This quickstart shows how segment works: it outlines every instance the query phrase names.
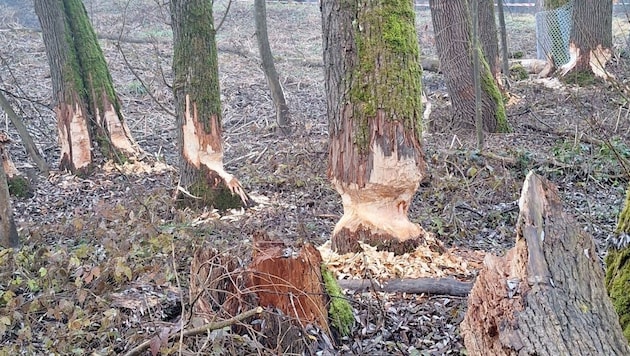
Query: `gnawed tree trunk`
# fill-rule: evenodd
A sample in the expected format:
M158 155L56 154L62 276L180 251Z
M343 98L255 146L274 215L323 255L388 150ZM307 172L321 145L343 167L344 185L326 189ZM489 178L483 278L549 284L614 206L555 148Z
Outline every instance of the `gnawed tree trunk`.
M466 0L429 0L433 25L435 30L436 46L445 77L447 87L452 105L452 112L455 126L467 129L475 129L475 93L474 88L470 14ZM484 130L488 132L505 132L509 131L502 95L499 89L486 61L482 60L481 70L482 102L482 117Z
M572 26L570 38L569 49L570 58L569 62L562 66L562 75L573 72L578 73L588 73L602 78L606 78L610 75L605 71L605 66L612 56L612 22L613 0L576 0L573 6Z
M630 355L630 349L624 337L611 302L606 293L602 268L592 238L563 211L557 189L552 183L530 172L525 180L519 204L521 210L517 224L516 246L503 257L488 256L469 296L467 312L461 327L467 351L471 355Z
M255 0L254 3L256 29L257 41L262 63L262 67L271 91L272 97L276 111L276 121L282 133L288 136L291 132L291 123L290 112L284 96L284 92L280 83L278 74L275 67L272 53L270 47L267 31L266 10L265 0Z
M111 77L106 62L84 6L81 0L34 0L34 6L42 27L44 43L49 61L52 80L54 105L57 118L61 151L61 169L66 169L76 173L86 173L94 158L91 149L96 148L106 157L122 161L138 157L140 150L132 138L121 111L121 104L114 90Z
M0 153L3 157L3 161L0 165L0 246L6 248L13 247L17 247L19 243L19 239L13 217L13 211L11 205L11 198L10 198L4 159L4 155L8 155L4 146L5 146L6 141L1 138L6 135L2 133L0 136Z
M609 242L610 248L606 257L606 285L608 293L612 300L626 339L630 340L630 184L626 193L626 197L623 208L619 216L615 235Z
M344 214L334 229L332 240L333 250L342 253L360 250L358 240L396 252L412 251L421 241L424 231L420 226L409 221L407 216L410 202L425 172L425 163L420 142L422 128L421 77L418 43L415 30L415 16L412 0L390 1L379 0L368 2L333 0L322 2L325 79L330 138L328 175L342 198Z
M223 158L220 93L218 71L218 58L212 12L212 2L208 0L183 0L170 2L174 44L173 72L175 77L173 87L176 106L178 137L178 145L180 153L180 176L178 197L182 205L199 206L213 206L218 209L228 209L244 206L249 200L240 183L235 177L225 171L223 164Z
M319 251L309 244L299 248L290 247L279 241L269 241L265 234L259 232L254 237L254 248L253 259L249 266L238 266L243 254L233 252L220 254L216 251L201 249L196 252L191 265L190 297L194 316L209 320L234 316L242 311L260 306L266 309L257 320L245 321L258 332L259 340L265 347L276 350L278 354L295 353L302 354L312 341L306 337L305 329L316 330L330 336L328 313L329 298L323 287L321 270L322 259ZM236 332L245 332L242 328L232 328Z
M32 197L32 189L30 181L19 172L12 160L8 148L8 146L11 141L8 136L4 131L0 131L0 157L6 182L9 190L9 194L18 197Z

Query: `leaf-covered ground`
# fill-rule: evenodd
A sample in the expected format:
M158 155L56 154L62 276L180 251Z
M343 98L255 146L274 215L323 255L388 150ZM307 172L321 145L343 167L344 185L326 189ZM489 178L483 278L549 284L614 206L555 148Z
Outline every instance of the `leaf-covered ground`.
M170 58L172 50L168 11L153 1L84 1L101 40L128 122L139 144L159 163L131 166L107 164L88 177L79 178L54 170L48 178L37 174L9 124L11 154L19 169L32 179L32 196L14 199L15 216L23 243L19 251L0 250L0 355L33 354L121 355L146 340L178 330L181 320L189 321L189 271L192 254L199 246L229 252L247 262L254 232L261 230L288 243L307 241L324 244L342 213L340 199L326 179L327 139L319 10L316 4L268 3L268 21L271 44L294 121L294 134L289 138L276 136L273 105L259 62L250 1L233 2L218 34L227 170L236 175L259 204L245 211L185 210L174 208L172 198L177 181L177 161L172 99ZM446 248L456 250L473 273L483 252L500 254L512 246L521 181L531 168L558 184L566 207L601 246L612 231L629 176L621 161L630 160L630 122L628 102L609 84L595 83L584 86L531 79L513 82L508 115L514 133L487 135L486 152L508 158L504 160L475 150L474 133L450 131L448 98L441 75L425 71L423 80L433 106L432 121L423 143L430 173L410 207L410 217L436 236ZM338 354L444 355L465 352L458 328L465 312L466 299L448 296L348 293L357 321L351 336L338 341ZM56 126L50 103L51 82L44 48L30 2L0 1L0 14L4 26L0 30L0 82L50 163L57 164ZM214 354L269 353L251 336L218 331L165 344L161 353ZM508 14L510 52L535 57L535 30L533 15ZM435 57L433 32L428 11L420 11L416 25L424 57ZM411 262L436 275L452 274L465 279L471 277L455 269L433 270L442 263L429 255L426 261ZM622 84L629 79L629 59L616 56L610 68ZM621 17L614 20L615 46L621 50L628 33L628 23ZM223 19L228 2L215 1L217 24ZM362 273L378 274L378 270L361 267Z

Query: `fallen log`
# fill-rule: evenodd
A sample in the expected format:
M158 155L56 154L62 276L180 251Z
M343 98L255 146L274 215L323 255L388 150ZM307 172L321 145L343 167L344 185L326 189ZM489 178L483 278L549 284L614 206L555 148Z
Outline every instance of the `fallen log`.
M503 257L487 255L482 269L469 295L467 312L461 326L461 332L469 355L630 355L630 349L620 327L617 316L604 286L604 274L592 238L567 214L563 212L557 189L552 183L530 172L525 180L519 204L521 210L517 224L516 245Z
M473 283L460 281L453 278L413 278L409 279L391 279L379 282L365 279L357 280L339 280L338 283L341 288L358 291L373 291L393 293L427 294L438 295L447 295L464 297L468 295L472 287Z

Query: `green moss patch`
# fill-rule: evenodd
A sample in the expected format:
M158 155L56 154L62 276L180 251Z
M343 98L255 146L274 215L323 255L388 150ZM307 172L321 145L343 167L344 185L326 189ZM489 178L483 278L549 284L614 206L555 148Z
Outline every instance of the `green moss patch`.
M339 332L341 336L345 336L349 335L354 324L354 317L352 308L346 299L335 277L332 272L328 270L323 263L321 267L322 278L324 282L326 291L330 298L329 311L329 316L332 326Z

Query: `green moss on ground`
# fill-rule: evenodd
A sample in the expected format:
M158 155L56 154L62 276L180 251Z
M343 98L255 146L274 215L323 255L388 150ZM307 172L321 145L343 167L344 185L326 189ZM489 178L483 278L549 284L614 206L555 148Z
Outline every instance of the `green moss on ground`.
M328 270L323 263L321 267L322 278L324 282L326 291L330 298L329 312L329 316L332 326L339 332L341 336L345 336L349 335L354 324L354 317L352 308L346 299L335 277L332 272Z
M31 186L28 180L23 177L17 176L8 180L8 186L10 195L13 196L23 198L32 196Z

